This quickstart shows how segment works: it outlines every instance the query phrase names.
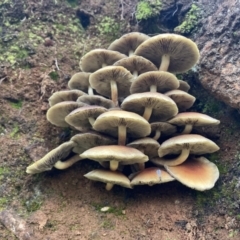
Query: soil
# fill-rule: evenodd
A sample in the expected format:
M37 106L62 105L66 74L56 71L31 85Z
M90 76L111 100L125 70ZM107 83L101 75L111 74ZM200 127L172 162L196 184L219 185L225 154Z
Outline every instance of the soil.
M79 162L67 170L54 170L34 175L26 175L25 170L28 165L44 156L48 152L67 140L77 132L53 126L46 119L46 112L48 108L48 99L54 91L67 88L67 83L71 75L79 71L79 59L89 50L99 47L107 47L112 40L124 33L140 28L132 17L136 1L131 1L126 7L118 32L109 34L98 28L102 16L121 17L122 9L118 1L111 1L106 4L101 1L90 1L91 5L82 2L79 8L75 1L5 1L0 7L3 24L1 32L0 46L2 57L0 67L0 207L0 213L14 214L16 220L13 225L0 224L0 239L11 240L15 239L78 240L108 239L145 240L183 240L240 239L240 214L239 210L240 198L240 166L239 139L240 135L239 112L216 100L203 89L198 80L199 76L193 71L181 76L191 85L191 93L198 99L191 110L207 114L220 120L221 124L215 127L194 129L194 132L199 133L215 141L222 148L218 153L206 156L218 165L221 175L214 189L204 192L198 192L175 182L150 187L146 186L136 187L132 190L116 186L110 192L106 191L102 183L92 182L82 176L97 167L97 164L87 160ZM24 237L13 228L21 219L29 233ZM85 16L90 22L85 30L79 23L79 13L82 17L83 8ZM102 207L110 207L106 213L102 211ZM23 7L19 8L21 2Z

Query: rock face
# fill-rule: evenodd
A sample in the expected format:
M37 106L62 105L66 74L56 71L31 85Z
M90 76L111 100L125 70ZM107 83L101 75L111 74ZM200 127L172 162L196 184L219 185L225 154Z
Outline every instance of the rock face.
M203 11L203 16L200 24L203 26L194 34L193 38L200 48L201 56L199 72L200 81L204 88L208 90L214 96L228 105L234 108L240 109L240 13L240 1L236 0L215 0L217 1L202 0L198 1L198 2Z

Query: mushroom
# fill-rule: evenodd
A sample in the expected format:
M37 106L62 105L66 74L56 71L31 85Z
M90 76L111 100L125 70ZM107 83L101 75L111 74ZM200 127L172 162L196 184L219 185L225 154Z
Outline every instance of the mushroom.
M44 156L44 157L27 167L26 172L29 174L34 174L39 173L45 171L51 170L54 165L57 161L65 159L71 152L74 147L77 144L73 141L69 141L62 144L56 148L52 150Z
M65 120L65 117L74 110L85 105L84 103L79 103L71 101L65 101L56 104L48 109L46 116L48 121L54 125L61 127L69 127L69 126Z
M173 125L169 123L165 122L154 122L152 123L151 124L151 130L154 135L153 138L154 140L158 140L163 132L164 135L171 135L177 131L177 130L176 126Z
M178 113L178 109L174 101L170 98L160 93L154 92L145 92L143 93L139 93L133 94L124 99L123 103L122 101L121 108L124 110L134 112L138 114L143 116L147 121L164 121L169 119L176 115Z
M179 87L179 81L176 77L176 76L168 72L160 71L150 71L145 73L144 73L137 77L134 81L131 86L130 91L133 95L133 93L151 92L155 92L164 93L171 90L176 89Z
M185 161L188 158L189 154L195 154L200 155L208 153L212 153L219 150L219 147L212 141L200 135L196 134L185 134L177 136L176 136L169 139L163 142L158 150L158 154L160 158L153 158L149 160L158 166L160 165L175 166L179 165ZM175 158L168 159L166 158L161 158L164 156L170 154L178 154L180 155Z
M221 122L220 121L205 114L200 113L196 112L183 112L185 113L180 113L178 114L173 118L167 121L170 123L179 126L184 126L184 131L183 129L182 134L187 134L191 132L194 125L195 126L212 126L217 125Z
M131 84L133 80L133 75L126 69L120 66L109 66L102 69L97 70L96 72L92 73L89 80L92 87L93 88L99 93L104 96L111 98L115 105L116 106L118 106L118 97L123 97L123 98L129 95L130 94L129 90Z
M165 34L160 34L156 36L150 38L145 41L135 50L134 54L137 55L142 56L146 58L152 62L162 71L167 71L175 73L182 73L187 71L195 65L199 59L199 51L197 45L191 40L183 36L175 34L167 33Z
M94 93L92 87L90 86L89 79L91 73L85 72L79 72L75 74L74 74L71 78L68 83L68 87L71 89L76 89L81 90L90 95L94 95Z
M81 158L86 158L100 162L110 161L110 168L113 172L114 171L118 168L120 162L121 163L127 162L131 164L138 163L142 163L148 161L149 157L144 154L140 151L134 148L124 146L116 145L112 145L108 146L98 146L87 150L81 154L80 155Z
M52 94L52 96L48 99L50 107L60 102L67 101L76 101L78 98L79 97L83 95L86 95L86 93L80 90L74 89L75 90L70 90L58 91Z
M128 56L131 56L139 45L149 38L149 36L145 34L137 32L132 32L124 35L118 39L117 38L114 42L113 41L107 49L117 51L124 54Z
M196 99L195 97L191 95L184 91L180 90L176 89L178 90L172 90L165 93L164 94L172 99L176 104L179 110L180 111L184 111L190 108L194 103Z
M124 58L118 61L113 64L115 66L121 66L125 68L131 72L135 79L138 75L150 71L157 71L157 69L155 65L153 63L146 59L140 56L134 56L136 55L127 58Z
M84 175L84 177L94 181L98 181L106 183L106 190L110 191L115 184L122 186L126 188L132 188L130 184L130 181L126 176L119 172L115 171L111 171L107 170L97 169L98 170L94 170Z
M96 118L103 113L107 111L107 109L103 107L97 106L83 106L85 107L78 108L73 111L65 117L65 120L68 124L81 131L85 131L86 130L91 129L94 123Z
M180 84L178 89L183 91L188 92L190 90L190 86L186 81L180 80L179 81Z
M149 167L151 168L147 168L139 172L133 174L133 177L130 184L132 185L130 186L143 185L147 185L152 186L156 184L159 184L168 182L176 180L169 174L169 173L164 170L160 168L154 167ZM131 177L132 176L128 177L131 178Z
M145 119L137 114L130 112L119 110L112 110L110 111L102 114L98 117L94 123L93 128L94 130L105 133L112 136L117 137L118 137L118 144L121 145L125 145L127 135L134 138L138 138L145 137L150 134L151 130L150 125Z
M92 50L83 56L80 61L80 69L85 72L94 72L106 66L112 65L112 64L121 59L127 57L127 56L116 51L109 50L105 49L94 49L96 50Z
M177 180L183 184L193 189L200 190L198 191L203 191L208 190L214 187L215 184L219 177L219 171L216 165L207 159L203 157L198 157L200 158L190 158L180 165L176 166L165 166L166 170Z

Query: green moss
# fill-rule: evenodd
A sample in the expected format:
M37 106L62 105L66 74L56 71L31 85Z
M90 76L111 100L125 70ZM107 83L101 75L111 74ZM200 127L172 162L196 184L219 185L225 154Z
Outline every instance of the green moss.
M23 104L24 103L20 100L15 102L10 102L10 104L13 108L17 109L21 109Z
M183 22L173 30L176 32L182 34L190 34L197 26L199 20L201 16L201 11L199 7L195 4L192 4L190 9L187 13L185 17Z
M4 197L0 197L0 211L4 209L6 206L8 202L8 199Z
M97 27L97 28L101 35L104 35L109 37L107 38L112 38L117 37L119 33L120 27L119 23L116 22L116 20L110 17L104 17L102 19Z
M75 7L78 6L78 0L67 0L67 2L71 7Z
M18 125L14 125L14 127L10 134L10 137L14 138L18 138L19 136L19 126Z
M101 210L104 206L100 204L96 203L92 203L92 207L93 205L95 209L96 210L103 213L111 213L116 216L124 216L123 209L124 211L124 207L109 207L109 208L106 212L102 212Z
M59 80L59 75L57 71L53 71L49 73L50 78L55 81Z
M148 0L144 0L137 3L136 11L135 16L138 21L145 20L149 18L151 18L157 16L162 8L162 4L160 0L156 0L152 1Z
M43 202L38 199L33 199L35 200L27 201L23 204L26 208L28 212L33 212L39 210L42 204L42 203Z

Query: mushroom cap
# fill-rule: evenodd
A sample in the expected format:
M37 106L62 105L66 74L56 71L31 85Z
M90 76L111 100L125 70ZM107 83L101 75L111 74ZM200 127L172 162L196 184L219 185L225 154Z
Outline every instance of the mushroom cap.
M118 137L118 128L121 124L122 125L126 126L127 130L127 134L131 137L135 138L139 138L144 137L150 134L151 130L150 125L145 119L137 114L130 112L119 110L111 110L111 111L101 114L95 121L93 128L97 131L105 133L115 137Z
M124 175L120 172L114 171L105 170L101 169L96 169L84 175L84 177L94 181L98 181L106 183L116 184L127 188L132 188L130 184L130 180Z
M151 124L151 131L154 132L158 130L165 135L171 135L177 131L177 130L176 126L173 125L169 123L165 122L154 122L152 123Z
M177 136L176 136L169 139L163 142L160 147L158 151L158 156L162 157L168 154L179 154L185 146L189 147L190 151L191 154L195 154L199 155L208 153L212 153L219 150L219 147L212 141L200 135L196 134L185 134Z
M190 86L186 81L180 80L179 81L180 84L178 89L183 91L188 92L190 90Z
M89 78L91 73L85 72L77 72L79 73L75 73L71 78L68 83L68 87L71 89L76 89L81 90L85 92L88 92L88 88L90 84L89 82Z
M221 122L220 121L205 114L200 113L196 112L183 112L185 113L180 113L178 114L173 118L168 121L170 123L179 126L183 126L187 124L191 124L195 126L204 126L217 125Z
M110 66L97 70L96 72L92 73L89 79L92 88L93 88L99 93L104 96L109 97L111 97L111 84L110 86L111 81L115 81L117 85L118 91L118 97L125 97L129 95L130 94L129 90L132 82L134 78L132 74L126 69L120 66Z
M68 90L58 91L52 94L52 96L48 99L50 107L60 102L67 101L76 101L78 98L79 97L83 95L86 95L86 93L80 90L74 89L72 90Z
M134 112L142 116L146 107L151 107L153 108L151 117L150 118L150 122L157 121L164 121L169 119L176 115L178 113L178 109L174 101L170 98L160 93L154 92L146 92L142 93L139 93L133 94L124 99L124 100L121 105L122 109L127 111Z
M116 107L115 106L112 100L104 98L104 97L97 95L82 95L84 96L80 96L77 100L77 102L81 102L88 105L95 105L107 108L107 109L112 108Z
M73 111L70 113L65 117L65 121L70 125L82 131L83 131L90 128L91 130L92 126L89 121L89 118L93 118L95 119L101 114L107 111L107 109L103 107L97 106L83 106L85 107L78 108Z
M169 72L180 73L186 72L190 69L196 64L200 57L198 48L196 44L191 40L183 36L175 34L167 33L165 34L160 34L156 36L152 37L148 39L139 46L134 53L134 54L142 56L146 58L152 62L158 67L159 67L161 63L161 59L163 55L170 55L170 63L168 69Z
M104 49L96 49L92 50L83 56L80 61L80 69L85 72L94 72L99 69L101 69L103 65L107 66L112 64L121 59L127 57L126 55L120 53L120 52Z
M74 110L82 106L85 106L85 104L72 101L65 101L56 104L48 109L46 116L48 121L54 125L61 127L67 127L69 126L67 122L65 121L65 117Z
M166 170L177 180L183 184L193 189L199 190L200 191L204 191L213 188L215 184L219 177L219 171L216 165L205 158L204 157L200 157L198 158L190 158L180 165L176 166L165 166Z
M175 180L169 173L164 170L160 168L154 167L149 167L151 168L147 168L139 172L135 175L131 181L131 186L140 185L147 185L151 186L155 184L159 184L169 182Z
M128 144L127 145L127 146L138 149L150 158L157 156L158 156L158 149L160 146L160 144L155 140L151 138L147 137L146 137L134 141Z
M142 163L148 161L149 157L144 154L140 151L134 148L118 145L109 145L107 146L97 146L87 150L80 155L81 158L86 158L97 161L101 162L110 161L114 160L120 162L127 162L130 164L138 163Z
M71 140L72 141L76 143L75 147L71 150L75 153L81 154L82 153L87 150L96 146L109 145L113 144L117 144L117 140L113 138L109 137L99 133L95 132L91 131L93 132L89 132L77 134L72 137Z
M113 64L115 66L121 66L125 68L131 72L132 74L136 71L138 74L139 75L146 72L151 71L157 71L157 68L153 63L146 59L140 56L138 56L132 55L134 56L129 56L131 57L121 59Z
M136 32L132 32L124 35L118 39L117 38L114 42L113 41L107 49L117 51L124 54L128 56L129 54L129 52L134 52L138 46L144 42L146 40L150 38L148 35L142 33Z
M191 95L186 92L181 90L175 89L176 90L172 90L165 93L164 94L172 99L176 104L179 110L180 111L184 111L190 108L194 103L196 99L195 97Z
M151 71L142 74L135 79L131 86L130 91L132 94L135 93L149 92L152 85L155 85L157 89L157 92L162 93L164 93L171 90L176 89L179 87L179 81L176 77L176 76L171 73L164 71Z

